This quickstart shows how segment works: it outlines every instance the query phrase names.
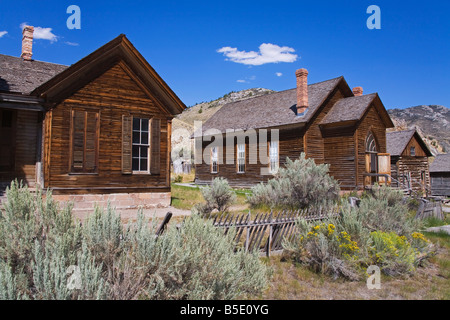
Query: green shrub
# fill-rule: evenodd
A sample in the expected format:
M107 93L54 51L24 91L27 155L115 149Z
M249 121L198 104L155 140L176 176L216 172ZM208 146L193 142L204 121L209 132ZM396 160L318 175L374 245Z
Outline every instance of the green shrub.
M307 222L303 220L297 221L296 226L298 233L293 240L284 242L284 247L294 259L321 273L352 279L362 278L365 268L376 263L384 273L391 276L398 276L412 273L424 261L434 253L434 248L421 233L416 231L421 229L421 224L409 215L407 203L403 201L403 194L384 186L363 197L358 208L353 208L347 203L343 203L341 210L341 215L322 223ZM332 233L330 228L334 228Z
M379 266L384 273L391 276L401 275L411 273L415 270L415 265L414 265L416 254L410 243L405 236L400 236L392 232L387 233L380 231L376 231L371 233L373 244L369 251L371 255L372 264Z
M203 205L199 205L195 208L201 213L210 213L215 209L219 212L223 212L227 211L230 206L234 203L236 199L236 195L232 188L229 186L228 181L224 178L215 178L212 183L211 186L207 186L201 189L202 195L206 202L207 203Z
M183 176L181 175L176 175L173 181L175 183L182 183L183 181Z
M349 210L356 210L357 217L362 222L363 226L371 231L376 231L393 232L401 236L407 236L420 229L422 225L420 221L410 216L409 213L407 204L403 201L404 196L401 191L385 186L379 187L375 186L371 196L362 197L359 208L349 209L344 209L346 214Z
M157 238L155 232L157 226L140 211L136 221L124 226L118 214L109 206L104 210L97 207L82 226L73 220L70 205L60 210L49 194L43 199L40 191L34 196L27 188L15 182L6 190L7 198L4 211L0 216L0 299L119 299L123 300L144 298L151 299L228 299L260 293L267 283L267 269L257 255L235 250L232 234L224 235L222 231L197 216L187 218L180 228L173 227Z
M343 277L351 280L355 280L359 279L355 264L359 248L356 242L345 232L337 232L336 227L333 223L320 223L308 222L302 218L296 221L296 228L298 232L294 240L284 242L283 246L287 254L296 261L306 266L316 272L333 276L334 278Z
M309 207L310 209L319 207L328 208L336 202L339 198L339 193L340 189L337 181L328 175L329 165L324 164L316 165L313 159L306 159L305 155L303 152L298 160L292 161L288 157L284 168L280 168L274 179L269 180L266 184L260 183L252 188L252 195L248 197L248 201L252 206L265 205L272 207L304 208Z
M158 241L157 251L154 257L155 269L152 277L147 295L153 299L233 299L247 294L254 295L260 293L267 283L267 269L260 261L257 253L251 254L246 253L241 249L234 253L235 245L233 238L234 234L231 232L224 236L223 231L213 226L211 221L206 221L194 214L192 217L184 221L182 228L178 229L171 227Z

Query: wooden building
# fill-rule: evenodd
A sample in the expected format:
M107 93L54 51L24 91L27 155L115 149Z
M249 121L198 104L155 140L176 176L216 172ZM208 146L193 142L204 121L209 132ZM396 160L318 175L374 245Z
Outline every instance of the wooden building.
M339 181L343 190L361 190L377 181L382 183L386 182L386 177L379 174L390 173L389 156L386 152L386 129L394 126L380 98L377 93L363 95L361 86L351 90L343 77L307 85L307 70L301 69L296 71L297 88L274 93L228 104L224 106L199 128L194 135L196 142L196 155L203 154L202 161L196 160L196 183L208 183L217 176L226 177L232 186L250 186L272 178L278 167L284 164L287 158L296 159L303 152L319 164L326 163L330 165L330 174ZM257 132L258 139L250 138L249 132ZM230 137L233 130L234 136L227 145L225 137ZM263 137L267 130L267 142Z
M151 206L166 206L170 204L170 171L169 162L172 118L186 107L124 35L119 36L70 67L32 60L31 51L33 27L25 27L24 32L22 58L0 55L0 122L1 126L0 165L0 181L5 185L15 178L21 179L32 187L39 186L52 189L56 199L76 201L75 205L90 208L95 202L103 204L110 200L117 208L130 208L138 205Z
M417 131L414 129L412 130L388 132L386 136L387 142L387 151L391 156L391 166L392 186L402 189L406 189L411 190L417 193L425 195L430 188L430 178L428 157L433 156L426 144L422 139Z
M450 197L450 154L438 154L430 166L431 186L431 192L433 196L445 196Z

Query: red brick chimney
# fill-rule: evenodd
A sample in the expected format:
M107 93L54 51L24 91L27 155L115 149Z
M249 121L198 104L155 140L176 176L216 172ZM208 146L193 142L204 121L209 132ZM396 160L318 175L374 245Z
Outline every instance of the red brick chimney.
M353 87L353 91L352 89L354 95L357 96L362 96L363 94L363 88L361 87L355 87L354 89Z
M32 57L32 49L33 39L34 27L32 26L24 26L23 30L22 47L22 52L21 57L24 59L22 60L31 61Z
M296 71L297 85L297 114L299 115L305 112L309 106L308 101L308 86L307 81L308 71L305 69L300 69Z

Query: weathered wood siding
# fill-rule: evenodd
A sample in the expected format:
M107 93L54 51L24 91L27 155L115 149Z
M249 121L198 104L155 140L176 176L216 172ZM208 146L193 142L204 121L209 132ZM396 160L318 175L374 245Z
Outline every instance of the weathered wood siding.
M244 187L253 185L260 182L264 182L273 177L273 175L261 175L261 169L269 167L269 164L262 164L259 157L259 150L258 146L254 148L249 146L249 139L246 137L246 169L244 173L237 173L237 164L236 155L237 141L236 138L232 150L227 150L225 141L223 147L219 149L219 159L223 158L223 163L219 165L217 173L211 173L211 166L203 159L202 164L195 165L196 175L196 181L199 183L210 183L215 177L223 177L227 179L232 186L240 186ZM303 151L303 133L302 129L299 128L279 131L279 162L280 166L284 165L288 156L291 159L297 159ZM257 164L250 164L251 150L257 155ZM233 156L233 164L226 164L227 151ZM202 147L202 153L205 153L205 150L211 142L209 141L204 141ZM268 133L268 141L270 141L270 136Z
M324 131L325 163L330 164L330 175L339 181L340 185L343 190L352 190L356 188L356 180L355 151L356 153L355 144L355 130L353 126L351 127L341 127Z
M39 113L35 111L18 110L14 112L14 128L13 147L14 168L9 171L0 173L0 181L9 184L11 180L17 179L22 181L31 187L35 187L36 181L36 170L38 135L38 131L40 124L38 123Z
M168 125L171 117L158 106L156 100L147 94L138 84L125 66L119 63L60 103L47 114L46 118L45 163L45 186L54 188L55 192L61 192L64 188L73 192L88 190L100 193L120 190L149 192L154 190L159 192L164 189L169 190L168 177L169 172L168 163L168 142L169 138ZM122 174L122 118L123 114L160 120L160 174ZM98 169L96 173L82 174L73 174L70 169L70 123L72 108L81 108L99 113L99 138Z
M316 112L316 114L310 122L308 123L304 137L304 141L306 157L315 159L316 164L320 164L325 163L325 148L324 141L321 128L318 126L323 119L328 113L336 102L345 97L338 89L332 94L331 94L327 102L322 105Z
M416 192L424 192L425 190L430 188L430 178L428 158L425 156L419 156L415 157L409 156L403 156L399 157L394 157L391 160L391 176L401 182L405 182L404 177L409 176L411 179L411 188Z
M357 160L356 169L356 180L359 189L362 189L364 185L364 174L366 170L365 145L366 138L369 132L371 131L376 141L377 149L378 153L386 153L386 127L384 124L375 107L371 105L366 112L362 119L358 123L355 135L355 139L357 142L355 152Z
M403 157L413 156L411 154L411 147L414 147L416 157L425 157L427 156L425 152L417 140L415 136L413 136L408 144L405 148L402 154L402 158Z
M435 196L450 196L450 172L432 172L431 174L430 172L431 178L431 185L432 195Z

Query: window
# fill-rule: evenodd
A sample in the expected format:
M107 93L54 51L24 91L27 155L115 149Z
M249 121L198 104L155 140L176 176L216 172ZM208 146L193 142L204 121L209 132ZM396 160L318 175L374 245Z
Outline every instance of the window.
M370 173L377 173L378 171L378 165L377 148L374 136L371 132L369 132L366 138L366 162L369 168L368 169Z
M213 147L211 150L211 173L218 173L218 147Z
M98 150L99 128L99 112L97 111L72 109L71 130L71 173L96 173L98 170Z
M12 123L13 113L11 110L4 110L2 111L1 122L1 127L6 128L10 128L12 127Z
M416 155L415 151L415 147L411 147L410 150L410 154L411 156L415 156Z
M245 171L245 144L238 144L237 147L237 172L240 173L244 173Z
M270 171L271 173L275 173L278 171L279 163L279 159L278 150L279 152L278 145L278 141L271 141L269 147L269 155L270 167Z
M149 172L149 149L150 145L149 132L149 119L139 118L133 118L132 143L132 171L136 173L142 172L147 173Z
M149 174L156 175L161 174L160 166L162 153L161 152L161 119L158 119L142 116L122 115L122 174Z

